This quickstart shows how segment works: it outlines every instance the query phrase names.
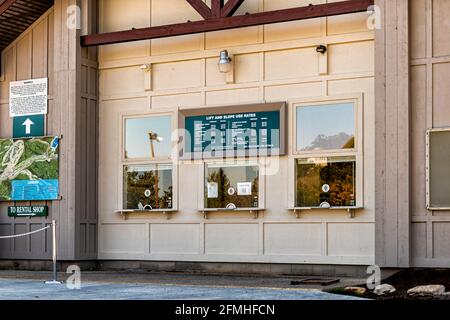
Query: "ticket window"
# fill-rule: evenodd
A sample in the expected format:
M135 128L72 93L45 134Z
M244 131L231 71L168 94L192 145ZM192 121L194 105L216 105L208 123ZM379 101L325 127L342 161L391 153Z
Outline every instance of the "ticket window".
M260 207L260 188L259 169L258 165L238 165L216 164L205 164L205 171L204 196L204 209L251 209Z
M427 153L426 157L427 163L426 167L427 179L427 206L428 210L439 211L450 211L450 168L449 164L450 160L450 128L438 128L427 131Z
M328 204L332 207L352 207L356 206L356 160L354 157L334 157L329 158L318 158L296 159L296 207L320 207Z
M176 206L174 184L175 171L172 161L172 157L171 153L173 148L171 139L173 124L171 115L157 115L153 116L144 116L128 117L124 119L124 149L122 165L123 178L122 187L122 209L127 210L156 210L175 209Z
M125 127L125 143L124 160L133 161L146 161L165 160L171 158L172 144L171 140L172 130L172 117L169 115L162 115L160 116L151 116L131 118L126 118L124 123Z
M292 198L293 206L297 208L337 208L341 207L350 208L363 206L362 189L362 113L359 99L353 99L342 99L301 102L293 105L295 135L293 173L294 181L294 194Z
M156 164L154 165L130 165L124 167L124 209L148 210L159 209L173 209L173 185L172 180L173 172L171 164Z

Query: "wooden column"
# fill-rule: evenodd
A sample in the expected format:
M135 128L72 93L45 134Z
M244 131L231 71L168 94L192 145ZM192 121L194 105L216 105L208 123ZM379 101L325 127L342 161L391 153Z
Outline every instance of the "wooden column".
M375 123L376 137L375 141L376 159L375 204L376 236L376 262L379 266L388 267L410 267L410 229L411 225L410 208L410 142L409 135L410 121L409 76L408 0L378 0L374 2L381 10L382 28L376 31L376 86L375 90L376 102L376 116Z
M89 220L92 225L96 225L97 195L96 184L97 176L97 146L98 126L96 92L83 92L81 82L87 77L82 77L82 66L91 64L95 69L95 63L89 60L96 60L96 54L92 55L85 48L81 49L80 42L81 29L69 27L67 23L69 16L75 12L67 9L71 6L78 6L84 14L90 16L86 0L55 0L54 11L54 103L49 114L50 134L62 135L60 154L60 193L63 199L52 203L51 208L52 215L57 219L59 241L58 256L60 260L96 259L96 253L89 256L83 254L84 250L79 246L87 246L86 241L97 242L96 233L92 240L85 236L86 230L82 231L80 226ZM90 28L88 23L84 21L82 28ZM92 83L91 86L96 87L96 83ZM90 220L86 217L96 217Z
M58 248L58 257L62 260L75 260L75 218L77 205L75 200L76 186L75 180L76 174L76 107L79 102L77 95L79 88L77 84L77 70L79 55L77 40L78 31L68 29L66 23L68 18L67 9L69 5L79 5L79 0L56 0L54 7L54 97L53 110L49 111L49 122L51 122L52 133L64 136L60 145L60 190L61 200L53 202L51 208L52 215L57 219Z

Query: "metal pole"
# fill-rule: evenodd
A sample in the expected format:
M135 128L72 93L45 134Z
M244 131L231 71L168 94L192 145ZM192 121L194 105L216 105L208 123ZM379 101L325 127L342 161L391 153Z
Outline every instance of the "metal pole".
M53 280L51 281L47 281L46 284L60 284L62 283L57 280L57 254L56 225L56 220L52 220L52 250L53 270Z
M54 220L52 220L52 250L53 268L53 279L56 283L57 281L57 255L56 236L56 221Z
M155 192L155 206L158 210L159 208L159 190L158 186L159 182L158 172L158 168L156 165L155 176L155 187L154 185ZM153 160L155 158L154 141L154 137L153 139L150 135L151 151L151 156Z

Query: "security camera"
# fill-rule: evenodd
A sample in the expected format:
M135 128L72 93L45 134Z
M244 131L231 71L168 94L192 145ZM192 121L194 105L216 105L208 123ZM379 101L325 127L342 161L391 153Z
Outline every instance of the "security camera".
M327 51L327 47L323 45L319 45L316 49L316 52L323 54L325 54Z

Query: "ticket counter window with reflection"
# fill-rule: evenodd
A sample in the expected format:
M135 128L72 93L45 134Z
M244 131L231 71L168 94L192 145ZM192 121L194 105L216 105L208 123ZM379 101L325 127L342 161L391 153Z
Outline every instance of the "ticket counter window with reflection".
M165 158L170 157L172 147L171 142L172 128L170 116L154 116L150 117L143 117L126 119L125 142L125 159L131 159Z
M429 163L427 172L428 194L427 205L430 210L450 210L450 129L446 128L444 129L433 129L428 132L427 156Z
M356 189L355 185L356 165L355 157L337 157L333 158L318 158L296 159L296 207L302 207L354 207L356 204Z
M355 107L353 103L341 103L339 104L330 104L307 106L302 106L297 108L297 151L302 152L314 152L328 150L355 149Z
M130 210L143 210L166 209L172 209L173 192L172 173L172 165L131 165L124 167L124 209Z
M259 208L259 170L258 166L245 165L241 166L236 165L229 166L210 165L206 167L205 176L205 208L212 209L227 209L250 208Z

